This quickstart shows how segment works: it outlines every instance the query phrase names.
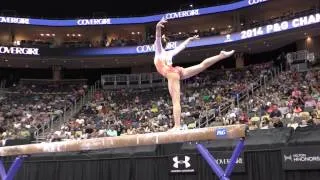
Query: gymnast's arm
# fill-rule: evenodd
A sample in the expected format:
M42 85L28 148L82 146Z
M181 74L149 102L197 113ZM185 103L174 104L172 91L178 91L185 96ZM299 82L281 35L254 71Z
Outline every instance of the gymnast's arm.
M186 48L186 47L190 42L194 40L199 39L199 35L194 35L196 36L190 37L183 42L177 47L173 50L170 51L170 53L172 57L176 55Z
M156 37L154 45L155 45L155 54L156 56L161 54L161 53L163 49L161 41L161 28L165 27L164 26L163 24L167 22L163 17L161 20L161 21L158 22L156 26Z

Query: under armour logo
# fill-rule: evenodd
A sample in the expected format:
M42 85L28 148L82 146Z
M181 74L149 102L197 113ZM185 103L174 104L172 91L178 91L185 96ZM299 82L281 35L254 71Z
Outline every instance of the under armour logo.
M173 156L174 165L173 166L174 168L178 168L179 166L179 164L185 164L185 168L187 168L191 167L191 164L189 162L191 158L189 156L185 156L185 159L183 160L178 160L178 158L176 155L174 158Z
M289 160L292 161L292 155L287 156L285 155L284 154L284 159L285 161Z

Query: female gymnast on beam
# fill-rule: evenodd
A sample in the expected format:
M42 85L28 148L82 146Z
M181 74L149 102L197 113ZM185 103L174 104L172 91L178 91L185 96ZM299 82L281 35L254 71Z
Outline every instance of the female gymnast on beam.
M158 72L168 80L168 88L170 95L172 99L173 109L174 126L172 130L180 130L181 126L181 115L180 92L180 80L186 79L196 75L203 71L217 62L223 59L230 57L234 52L234 50L226 52L227 51L221 51L220 54L212 57L210 57L204 60L199 64L189 67L185 68L177 66L173 67L172 64L172 58L185 48L190 41L194 40L199 39L198 35L191 37L186 40L173 50L166 51L165 48L168 41L166 37L161 35L161 29L167 21L163 18L157 23L156 28L155 51L154 63L156 68Z

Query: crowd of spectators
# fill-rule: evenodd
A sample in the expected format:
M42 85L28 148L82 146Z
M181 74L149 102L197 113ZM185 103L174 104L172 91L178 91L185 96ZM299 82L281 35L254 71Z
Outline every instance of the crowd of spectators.
M316 69L307 72L285 71L270 79L269 83L261 85L263 77L270 77L272 73L272 64L267 63L252 66L239 70L220 70L202 73L183 82L181 89L182 121L182 129L190 129L198 127L204 122L210 126L237 124L247 124L250 130L286 127L299 128L320 124L320 71ZM57 129L53 129L47 136L47 141L54 141L76 139L85 139L99 137L125 136L130 135L166 131L173 127L172 106L167 87L161 88L129 89L113 90L100 90L96 91L92 100L84 105L80 111ZM42 124L49 122L61 114L80 97L86 93L88 87L76 85L18 85L11 88L9 92L1 94L0 99L0 140L27 138L33 136L32 132ZM241 97L247 94L251 95L241 101L237 101L237 97Z
M301 127L311 126L320 124L320 72L317 68L313 70L306 72L287 71L280 74L278 78L274 79L269 86L263 87L256 92L253 96L242 103L239 107L235 107L229 110L228 114L225 116L220 118L218 122L212 123L216 125L220 124L224 125L242 123L248 124L250 130L259 129L264 129L286 127L291 127L295 129Z
M53 120L59 116L82 96L86 93L88 87L77 85L42 85L39 84L35 85L16 85L0 94L0 140L21 139L33 138L33 132Z
M235 94L239 94L250 91L250 88L255 87L257 81L254 77L270 76L271 71L265 69L265 66L255 66L249 70L235 71L215 72L215 75L204 73L189 80L182 89L182 112L183 129L194 128L200 125L198 120L207 115L210 111L214 113L213 120L210 125L247 124L250 130L261 129L279 128L284 127L301 128L320 124L320 71L316 69L311 71L305 72L287 71L283 72L277 77L270 79L270 83L259 87L249 98L245 99L238 105L235 101ZM83 139L95 137L116 136L122 136L145 133L158 132L163 132L173 127L170 99L166 89L149 89L144 91L130 90L125 90L109 92L103 91L97 93L95 98L91 103L86 105L78 115L62 126L60 130L52 133L48 139L52 140L71 139ZM221 111L225 106L228 111L225 115Z
M156 132L163 132L173 127L172 109L171 100L167 88L132 89L126 89L110 91L104 90L98 91L91 102L85 105L81 111L74 118L62 125L60 129L49 134L47 138L54 141L64 139L83 139L95 137L114 136L120 136ZM188 129L195 128L200 124L199 119L206 119L208 112L215 116L234 102L236 96L246 93L253 86L257 86L259 82L255 78L269 71L261 71L256 65L248 68L240 70L222 70L203 73L186 81L182 88L181 96L182 114L182 129Z

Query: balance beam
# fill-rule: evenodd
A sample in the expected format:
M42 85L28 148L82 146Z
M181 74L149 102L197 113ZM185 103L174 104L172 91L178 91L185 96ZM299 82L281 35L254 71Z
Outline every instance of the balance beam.
M246 125L233 125L229 126L224 126L203 128L197 129L174 131L155 133L133 135L129 135L114 137L106 137L82 140L73 140L60 142L44 143L24 145L13 146L3 147L0 148L0 156L28 155L37 154L49 153L70 152L82 151L97 150L112 148L116 148L147 145L162 144L185 142L197 141L201 141L221 139L233 139L245 137Z

